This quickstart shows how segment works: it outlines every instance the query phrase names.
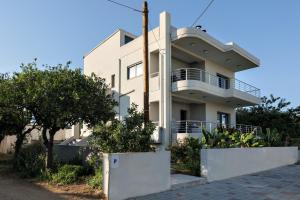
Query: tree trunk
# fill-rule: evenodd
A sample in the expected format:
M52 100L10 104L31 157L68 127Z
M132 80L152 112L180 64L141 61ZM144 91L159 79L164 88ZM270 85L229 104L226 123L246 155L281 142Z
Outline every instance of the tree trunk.
M17 137L17 139L15 143L15 148L14 157L17 158L17 156L18 156L22 146L23 142L25 138L25 135L27 134L23 134L22 131L18 133L16 137Z
M50 130L49 135L49 140L47 146L47 161L46 165L47 169L52 169L53 167L53 144L54 136L55 132L54 135Z
M23 127L18 129L20 130L17 133L16 137L17 139L15 145L15 151L14 156L16 159L22 147L23 142L27 135L27 134L31 133L32 130L35 129L35 126L33 126L24 131L24 130L26 126Z

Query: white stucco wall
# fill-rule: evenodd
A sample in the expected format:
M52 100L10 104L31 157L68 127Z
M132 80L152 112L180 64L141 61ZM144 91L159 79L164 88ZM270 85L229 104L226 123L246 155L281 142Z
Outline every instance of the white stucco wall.
M104 154L103 158L104 192L107 196L108 194L110 200L118 200L155 193L170 189L170 151L160 151L158 152L134 153L122 153ZM117 161L113 164L114 160Z
M73 136L74 136L74 132L72 128L68 129L63 129L58 131L54 136L54 140L57 141L62 141L68 139ZM35 129L30 133L29 140L40 140L42 138L42 134L41 130Z
M292 164L296 163L298 160L298 147L266 147L262 148L238 148L216 149L201 149L201 172L202 176L206 177L208 181L213 181L225 179L233 177L257 172Z
M186 110L187 112L187 120L205 121L205 112L206 112L205 108L205 104L203 103L195 104L197 103L186 103L173 101L172 104L172 120L175 121L180 121L180 110Z
M175 121L180 121L180 111L182 110L186 110L187 112L187 119L190 119L190 113L191 115L190 109L190 105L188 103L176 102L173 101L172 104L172 120Z
M3 154L9 153L14 151L14 147L16 140L16 136L14 135L12 136L5 136L3 140L1 141L0 146L0 153L5 153Z
M235 125L236 123L236 116L235 109L232 107L221 104L212 103L208 102L207 104L206 102L206 121L211 122L217 122L217 113L220 112L226 113L230 114L230 122L228 123Z
M213 75L217 75L218 73L225 76L229 78L233 78L235 77L235 73L234 72L211 61L206 59L205 62L205 70L209 72L209 73Z
M149 115L151 116L149 116L151 121L154 122L158 122L159 120L159 102L151 102L149 108L150 108L149 111Z

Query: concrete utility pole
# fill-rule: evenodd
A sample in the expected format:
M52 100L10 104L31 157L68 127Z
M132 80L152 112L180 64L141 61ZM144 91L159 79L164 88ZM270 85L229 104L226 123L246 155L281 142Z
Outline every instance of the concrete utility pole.
M143 6L143 49L143 58L144 76L144 121L145 123L149 122L149 65L148 46L148 13L149 13L147 1L144 1Z

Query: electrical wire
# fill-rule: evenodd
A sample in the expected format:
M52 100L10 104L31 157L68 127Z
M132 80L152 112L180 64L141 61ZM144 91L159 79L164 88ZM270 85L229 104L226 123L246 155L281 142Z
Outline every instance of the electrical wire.
M142 14L143 11L137 9L132 7L118 2L111 0L107 0L107 1L115 4L120 6L125 7L132 10L137 12L141 12Z
M143 13L143 11L137 9L127 5L111 0L107 0L107 1L123 7L130 9L134 11ZM161 50L160 45L157 39L157 37L156 37L152 27L151 26L150 22L149 21L149 25L154 38L157 44L159 49L159 53L162 54L164 53L161 53L162 49Z
M149 25L154 38L157 44L159 49L159 53L162 55L163 55L163 51L160 47L159 41L157 39L157 37L156 37L152 27L150 23L150 22L149 20Z
M211 6L214 1L215 0L211 0L209 4L207 6L196 19L192 25L192 27L195 26L195 25L199 20L206 12L210 6Z

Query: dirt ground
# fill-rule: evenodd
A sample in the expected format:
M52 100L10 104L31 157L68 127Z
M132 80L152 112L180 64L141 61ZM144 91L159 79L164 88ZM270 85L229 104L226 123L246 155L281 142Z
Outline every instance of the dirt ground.
M83 200L104 199L99 191L95 191L88 186L84 184L80 184L65 186L61 186L51 185L47 183L43 182L39 182L36 180L21 179L12 172L8 157L0 153L0 199L3 200L68 200Z

